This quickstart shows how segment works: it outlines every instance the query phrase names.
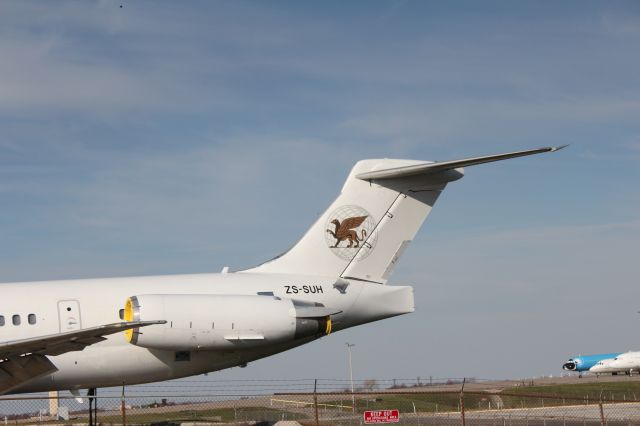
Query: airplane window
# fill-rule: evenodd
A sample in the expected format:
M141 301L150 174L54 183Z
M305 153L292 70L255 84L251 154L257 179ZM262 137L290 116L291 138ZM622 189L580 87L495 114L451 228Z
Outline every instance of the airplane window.
M21 323L20 315L16 315L18 314L14 315L13 314L12 321L13 325L16 326L20 325Z
M4 316L0 316L0 326L4 326L5 325L5 321Z
M119 318L122 320L124 320L124 309L120 309L119 312Z
M36 315L34 314L29 314L28 317L28 323L31 325L35 325L36 323Z

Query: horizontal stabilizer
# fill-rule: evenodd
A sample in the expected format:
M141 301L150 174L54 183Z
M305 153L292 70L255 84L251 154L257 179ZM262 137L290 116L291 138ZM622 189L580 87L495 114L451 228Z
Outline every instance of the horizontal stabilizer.
M355 178L363 180L402 178L424 174L432 174L448 170L475 165L542 153L557 151L567 146L567 145L556 147L546 147L532 150L520 151L488 156L476 157L465 159L440 162L427 162L420 164L371 171L358 174Z

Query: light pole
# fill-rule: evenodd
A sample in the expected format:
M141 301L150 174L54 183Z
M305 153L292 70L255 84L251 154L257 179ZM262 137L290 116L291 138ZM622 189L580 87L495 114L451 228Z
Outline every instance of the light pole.
M347 343L346 344L348 351L349 363L350 381L351 385L352 401L352 408L354 415L356 412L355 402L354 387L353 377L352 362L352 353L351 348L355 346L355 344Z

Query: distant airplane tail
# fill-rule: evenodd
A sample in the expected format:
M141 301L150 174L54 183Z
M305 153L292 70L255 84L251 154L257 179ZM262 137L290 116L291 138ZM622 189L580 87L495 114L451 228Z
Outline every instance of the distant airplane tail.
M298 243L282 256L242 272L264 272L338 277L385 284L399 259L430 212L438 197L448 183L463 178L463 167L546 152L557 151L562 146L515 152L504 154L442 162L427 162L411 160L373 159L359 161L352 169L339 196L311 227Z

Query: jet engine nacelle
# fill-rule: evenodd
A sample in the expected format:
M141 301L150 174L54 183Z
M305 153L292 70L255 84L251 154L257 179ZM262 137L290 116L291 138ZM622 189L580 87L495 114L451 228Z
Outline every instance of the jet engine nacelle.
M124 319L128 321L165 320L167 323L126 331L125 336L130 343L138 346L157 349L189 351L196 350L229 350L254 347L312 337L320 337L331 332L331 322L329 311L324 308L318 308L310 316L308 307L300 309L292 300L260 295L171 295L134 295L125 302Z

